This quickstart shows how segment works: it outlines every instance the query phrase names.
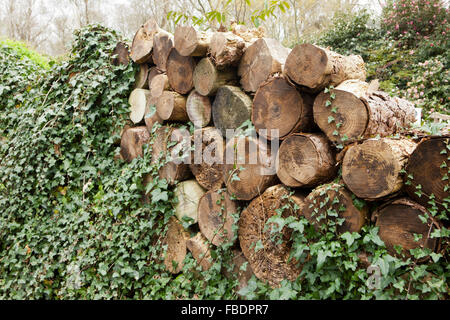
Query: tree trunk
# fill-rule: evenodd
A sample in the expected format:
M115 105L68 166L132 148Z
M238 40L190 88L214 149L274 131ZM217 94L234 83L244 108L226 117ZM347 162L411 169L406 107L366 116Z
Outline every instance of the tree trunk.
M164 91L162 95L158 98L156 106L158 114L161 119L169 121L185 122L189 121L189 119L186 110L186 97L181 95L176 92L172 91Z
M371 92L367 83L357 80L349 80L344 82L331 92L336 97L333 100L330 93L320 93L315 100L313 109L315 122L331 141L337 143L343 143L347 144L359 140L377 136L384 137L398 133L403 129L407 128L415 122L415 109L413 104L403 99L390 97L388 94L380 91Z
M271 234L272 227L269 223L267 231L266 224L269 218L273 216L280 216L284 218L291 216L296 216L299 214L295 210L289 209L284 209L281 215L276 212L288 203L288 199L289 191L281 185L276 185L266 190L261 196L254 199L242 213L239 222L239 240L242 251L249 262L256 277L265 282L267 282L273 287L278 287L282 280L294 281L299 276L301 269L296 266L295 260L289 261L291 247L290 240L292 229L284 227L281 231Z
M194 150L192 153L190 168L198 183L204 188L208 190L216 190L222 187L223 183L223 166L225 142L219 130L213 127L209 127L195 130L192 140L194 141Z
M335 159L335 155L327 139L323 134L295 133L284 140L280 147L277 158L277 172L280 179L285 185L293 187L314 187L331 180L335 177L337 170Z
M205 96L200 95L197 91L193 90L189 95L186 102L186 110L190 121L198 128L202 128L207 126L211 121L211 103L209 98Z
M159 32L159 28L156 22L152 19L141 26L135 35L132 43L130 55L133 61L140 64L147 63L151 62L152 58L153 40L155 33Z
M176 49L173 48L170 52L167 62L166 66L167 70L167 75L169 79L170 86L177 92L181 94L187 94L193 89L194 85L193 80L193 76L196 64L193 58L189 56L183 56L178 53Z
M191 175L188 165L183 162L179 163L169 159L168 156L170 156L173 150L176 146L171 146L168 144L174 142L178 144L181 140L182 136L179 129L176 128L163 126L157 129L154 134L156 138L153 144L152 155L152 164L161 163L161 166L158 172L160 179L165 179L170 185L174 185L178 181L182 181L188 179Z
M126 129L122 135L121 142L121 149L120 153L125 161L130 162L134 159L143 155L143 145L149 143L150 137L148 130L144 125L140 127L134 127Z
M372 139L368 140L361 144L349 148L344 157L342 168L342 177L347 187L358 197L369 200L375 200L392 194L400 190L403 185L403 178L401 174L405 167L408 158L416 147L416 143L406 139L396 140L388 138L378 139L380 140Z
M272 75L282 72L283 67L290 50L290 49L283 47L280 42L274 39L262 38L255 41L245 52L240 62L238 70L238 74L241 78L240 82L244 90L248 92L255 92L261 84L267 80Z
M193 56L202 57L206 56L209 46L211 39L211 34L206 32L197 31L193 27L189 26L177 26L175 32L175 47L178 52L183 56Z
M230 139L226 146L226 160L224 166L224 180L229 194L240 200L251 200L264 192L264 190L273 185L277 182L274 160L269 147L258 139L253 137L247 137L242 136Z
M234 69L225 69L221 71L217 70L216 68L209 58L203 58L197 65L194 72L193 79L195 88L197 92L204 96L210 96L215 95L219 87L226 85L236 84L237 80L237 75Z
M176 187L174 192L176 197L178 201L175 205L175 214L181 222L187 218L192 219L190 224L194 224L198 222L198 208L201 197L205 194L205 190L198 184L196 180L188 180L179 183Z
M423 139L417 146L410 156L406 167L405 182L405 189L409 196L414 200L426 207L430 207L429 201L432 200L435 202L438 209L445 210L444 204L446 198L450 197L449 179L448 181L450 162L450 136L445 136L441 137L431 137Z
M203 271L206 271L212 267L213 261L211 255L211 251L208 244L206 239L202 235L200 232L197 235L189 239L186 243L187 247L198 264L202 267Z
M203 195L203 196L200 200L198 207L198 222L200 230L205 237L213 244L217 246L220 246L225 243L229 243L235 240L236 232L232 229L238 221L232 216L238 214L238 206L223 189L218 191L210 191Z
M311 44L300 44L293 49L287 58L284 72L289 78L292 81L298 85L308 88L314 92L320 91L329 86L337 86L342 82L349 79L358 79L364 81L366 80L366 73L364 61L361 57L356 55L344 56L324 48L319 47Z
M223 136L226 136L226 129L236 129L244 123L245 121L250 120L251 116L252 101L250 97L243 92L239 87L229 86L224 86L219 88L212 107L213 121L216 128L220 130Z
M118 42L112 54L112 64L116 66L123 65L127 65L129 64L130 56L129 50L127 44L123 42Z
M168 91L171 90L167 75L165 74L158 74L154 76L152 80L149 84L150 84L149 88L152 96L156 98L158 98L162 95L164 91Z
M184 265L184 260L186 256L187 252L187 242L189 238L189 234L185 231L183 227L179 221L172 216L169 221L167 233L163 243L167 245L167 249L164 256L164 264L167 270L168 271L174 274L180 273Z
M166 65L168 57L173 46L173 35L165 31L160 29L160 31L154 35L153 44L153 61L157 68L161 71L166 72Z
M151 98L150 90L140 89L134 89L130 95L129 100L130 107L131 111L130 114L130 118L134 124L138 124L142 122L144 118L145 114L146 108Z
M135 75L135 81L134 88L137 89L148 89L148 80L147 82L149 72L149 68L148 64L140 64L139 66L139 70Z
M365 202L359 199L353 200L352 195L344 186L340 184L333 183L318 187L312 192L306 198L302 213L312 224L321 229L329 230L330 226L336 223L336 230L337 234L342 234L346 232L360 232L362 227L368 222L369 209ZM336 222L337 218L346 220L340 225ZM333 214L337 214L337 217L333 215L328 216L329 212Z
M309 100L304 100L299 92L284 79L280 77L274 77L263 83L257 91L253 101L252 116L252 121L256 129L260 135L268 139L272 139L271 130L278 130L278 138L283 139L292 133L297 131L308 132L313 126L313 105L306 103ZM262 129L267 129L267 131L259 131Z
M246 49L249 47L252 42L248 42L244 41L241 37L231 32L217 32L213 34L211 39L210 50L211 59L219 70L230 67L237 67Z
M376 219L376 226L379 227L379 235L385 244L389 252L393 255L398 255L394 246L401 246L406 257L411 257L409 250L420 247L427 248L433 251L438 251L439 245L439 238L430 238L431 233L435 230L440 228L440 225L429 217L426 223L422 222L420 216L430 216L425 208L407 198L401 198L388 203L380 207L373 215L373 219ZM422 235L421 239L415 242L415 234Z

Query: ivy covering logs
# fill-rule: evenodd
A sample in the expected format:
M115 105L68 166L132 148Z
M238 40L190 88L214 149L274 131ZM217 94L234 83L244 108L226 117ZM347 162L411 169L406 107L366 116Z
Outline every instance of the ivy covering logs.
M173 36L150 20L138 30L131 46L131 59L139 65L135 88L130 97L130 118L134 125L124 128L121 143L121 156L126 162L143 155L142 148L154 137L151 162L162 161L158 176L174 187L178 202L174 204L175 217L170 221L166 239L167 249L162 255L168 270L173 273L181 272L184 258L189 251L205 271L212 266L211 247L231 243L240 266L248 261L249 265L240 275L240 289L244 286L252 274L273 286L278 286L282 280L294 280L301 274L302 264L289 256L291 245L289 228L276 226L275 219L304 216L319 231L336 224L335 233L359 232L363 226L372 223L379 227L380 236L391 254L397 254L396 246L401 245L405 249L424 247L438 251L440 244L429 236L442 225L438 218L423 219L430 202L448 210L449 137L408 136L416 119L413 103L380 91L376 81L366 82L365 64L360 56L345 56L312 44L301 44L290 50L274 39L266 38L261 30L234 25L224 32L200 31L190 26L178 26ZM177 162L169 156L177 143L183 140L182 126L191 128L189 140L194 147L188 150L192 162ZM227 129L254 129L258 135L246 135L244 130L233 136L227 136ZM282 143L274 148L270 142L277 139ZM416 233L421 235L421 241L414 241ZM153 129L156 122L164 125ZM235 154L231 163L227 157Z

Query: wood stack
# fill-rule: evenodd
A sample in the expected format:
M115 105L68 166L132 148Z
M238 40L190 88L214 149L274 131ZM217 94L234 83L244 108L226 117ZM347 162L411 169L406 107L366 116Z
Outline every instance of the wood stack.
M301 44L290 50L274 39L265 38L261 31L235 27L226 32L201 32L189 26L179 26L173 35L159 28L152 20L138 29L131 48L131 59L140 66L135 87L130 97L131 119L134 125L124 129L121 144L121 157L128 162L143 154L142 147L153 137L152 162L157 163L183 136L179 126L192 122L196 130L188 139L194 143L189 164L167 161L161 164L158 175L174 186L178 202L174 208L176 217L171 220L166 240L168 247L165 259L167 269L175 274L179 272L188 249L204 271L213 265L211 247L231 243L241 264L248 260L251 272L274 287L284 279L293 280L300 274L301 265L289 258L291 232L286 227L273 234L267 226L268 219L275 216L304 216L319 229L343 219L336 232L358 232L371 221L380 228L380 235L391 253L395 254L394 245L402 245L407 249L423 246L438 251L439 244L431 239L429 230L442 226L436 218L422 225L419 218L431 201L441 208L447 209L449 196L448 175L450 137L426 137L419 141L402 134L415 120L415 110L412 103L379 91L376 82L367 83L364 63L360 56L345 56L311 44ZM226 136L228 129L236 129L251 122L257 132L252 136ZM199 225L193 238L183 228L187 224ZM415 242L413 233L423 234L422 242ZM279 148L269 144L278 139L282 142ZM163 127L152 130L154 123L164 123ZM247 271L241 282L246 282L250 276ZM338 212L333 218L326 212ZM375 214L368 209L378 207ZM238 215L241 205L244 210Z

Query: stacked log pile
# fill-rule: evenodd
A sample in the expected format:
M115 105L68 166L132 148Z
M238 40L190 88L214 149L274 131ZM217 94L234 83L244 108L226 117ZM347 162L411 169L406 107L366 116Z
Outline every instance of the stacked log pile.
M192 157L197 153L203 161L208 152L213 161L189 164L169 162L160 168L160 176L174 186L178 201L174 209L176 218L170 220L165 257L166 268L172 273L179 273L188 249L205 271L212 266L211 248L232 241L240 264L249 261L248 272L242 272L241 287L251 273L275 287L284 279L296 279L302 268L289 258L290 234L286 227L278 233L281 241L274 242L266 226L266 221L287 206L289 197L296 205L282 212L283 216L304 216L313 222L312 217L339 204L339 216L345 220L338 232L359 232L365 224L372 223L380 228L380 236L391 253L395 254L394 245L401 245L406 249L422 246L435 250L440 246L435 239L429 239L430 230L442 226L436 218L424 224L419 218L427 209L430 199L440 208L448 209L444 199L449 198L448 176L450 136L413 138L403 134L415 121L415 109L412 103L379 90L375 82L367 83L364 62L360 56L345 56L312 44L301 44L289 50L276 40L264 37L262 31L233 26L229 32L201 32L189 26L178 26L173 36L150 20L138 30L131 46L131 59L140 66L136 79L136 87L130 96L131 120L134 125L124 128L121 144L121 157L128 162L142 155L142 146L150 140L154 123L171 124L156 130L152 161L157 161L163 152L171 151L173 138L177 139L178 124L193 123L196 129L191 138L194 146ZM259 136L226 137L226 129L236 129L251 122ZM183 228L186 222L199 225L197 234L192 238ZM355 200L359 198L362 203L376 202L377 206L355 206ZM280 138L281 147L272 149L269 141ZM239 155L230 163L226 158L229 153ZM414 241L414 233L423 234L421 242ZM370 212L368 207L377 207L377 212ZM238 206L245 207L238 217ZM290 188L294 188L295 195L289 196ZM333 199L326 205L324 198ZM279 129L275 137L272 129Z

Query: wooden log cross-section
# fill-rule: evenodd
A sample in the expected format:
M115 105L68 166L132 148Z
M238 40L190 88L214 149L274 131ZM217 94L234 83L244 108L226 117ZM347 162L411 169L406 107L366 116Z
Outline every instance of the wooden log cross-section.
M239 222L239 240L242 251L249 262L256 277L263 281L267 282L273 287L279 286L280 282L284 280L294 281L299 276L301 269L296 264L295 260L289 260L290 252L290 239L292 230L285 226L281 231L271 234L272 227L266 228L266 224L269 218L273 216L278 215L277 211L289 202L288 197L289 193L287 189L281 185L277 185L267 189L262 195L254 199L242 213ZM291 209L285 209L281 215L284 219L290 216L298 216L298 212Z
M159 70L165 72L166 70L166 66L168 57L173 46L173 35L161 29L154 35L153 44L153 53L152 57L154 63Z
M156 105L157 112L160 118L167 121L186 122L189 120L186 109L186 97L174 91L164 91L161 95L157 100Z
M195 88L198 93L204 96L208 96L215 95L219 87L226 85L231 85L236 84L237 80L237 75L235 69L224 69L220 71L216 69L212 61L208 58L203 58L197 65L194 72L193 79Z
M204 272L211 268L212 264L213 264L213 260L211 256L211 251L208 243L204 236L199 232L193 237L186 241L186 245L188 249L192 254L194 258L201 267Z
M148 80L149 68L148 64L141 64L140 63L138 72L135 75L135 81L134 88L142 89L146 89L150 88L148 86L149 84L147 80Z
M245 41L239 36L231 32L217 32L213 34L211 39L210 48L209 52L214 63L219 70L230 67L237 67L244 53L247 48L251 43Z
M115 66L124 65L128 65L130 60L130 56L129 49L127 44L123 42L118 42L114 50L111 55L112 56L111 63Z
M238 74L241 78L240 82L243 88L247 92L256 92L260 85L272 75L282 72L286 59L290 51L290 49L283 47L280 42L274 39L266 38L262 38L255 41L245 52L240 62L238 69Z
M163 244L167 245L167 250L161 254L163 254L165 269L174 274L178 274L182 269L184 265L184 260L186 256L187 252L187 242L189 238L189 234L184 229L180 222L174 217L171 217L168 224L168 229L166 235L164 239Z
M349 79L357 79L365 81L366 77L365 65L363 59L359 56L354 55L348 56L341 55L327 49L310 44L299 44L292 50L287 58L284 71L285 75L293 82L302 87L308 88L313 92L318 92L331 85L336 86L342 82Z
M194 124L195 127L200 128L206 127L211 121L212 111L210 98L202 95L193 89L187 98L186 103L186 111L190 121Z
M174 40L174 44L177 51L183 56L191 56L202 57L206 56L209 46L211 39L211 33L206 32L198 31L194 28L190 26L178 26L175 30Z
M138 124L142 122L144 118L146 112L146 108L149 104L151 99L151 95L149 90L143 89L134 89L130 95L129 99L130 109L131 109L130 116L131 121L135 124Z
M195 59L189 56L184 56L180 55L176 49L173 47L169 54L166 64L167 74L169 81L170 87L174 90L180 94L188 94L194 87L193 76L196 64Z
M328 93L323 92L318 95L314 103L313 111L315 121L322 131L327 135L328 139L335 143L350 143L361 139L365 139L377 136L384 137L398 133L403 129L410 127L415 121L415 109L413 104L406 100L390 96L386 93L379 91L371 91L368 83L358 80L347 80ZM333 100L330 95L335 95Z
M271 134L272 129L278 129L278 138L283 139L291 133L299 131L304 132L308 132L313 126L313 105L311 99L304 99L300 93L282 77L275 77L262 84L256 92L253 102L252 113L252 122L259 134L268 139L272 139ZM259 131L266 128L266 131Z
M153 98L159 98L164 92L165 91L170 91L171 89L167 75L163 73L162 73L154 76L153 76L151 81L149 81L149 89Z
M205 190L198 184L196 180L187 180L179 183L176 187L174 193L177 198L177 202L175 205L175 214L180 221L182 221L187 218L191 220L190 224L194 224L198 222L198 209L200 200L205 193Z
M326 137L322 134L296 133L284 140L280 147L277 157L277 174L282 183L291 187L313 187L331 180L335 177L337 170L335 160L335 155Z
M130 55L133 61L140 64L152 62L152 58L153 40L155 34L159 32L160 29L155 20L151 19L141 26L135 35L132 43Z
M134 159L143 155L143 146L150 142L150 134L145 126L138 127L130 127L125 130L122 135L120 147L121 148L120 153L122 157L125 161L130 162Z
M403 185L403 181L402 170L404 170L408 158L416 147L416 143L407 139L401 139L397 140L388 138L370 139L359 145L351 146L345 155L342 166L342 174L343 180L346 185L357 197L369 200L373 200L385 197L399 191Z

